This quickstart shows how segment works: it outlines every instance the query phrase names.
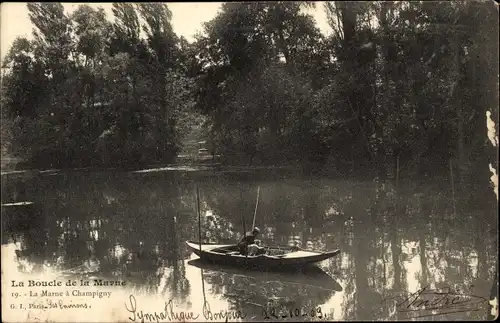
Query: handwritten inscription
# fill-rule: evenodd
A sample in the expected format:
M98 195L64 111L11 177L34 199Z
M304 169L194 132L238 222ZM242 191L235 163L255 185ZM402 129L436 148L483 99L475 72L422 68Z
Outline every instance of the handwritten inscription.
M231 311L223 310L212 312L210 305L207 301L205 301L203 307L203 315L206 320L225 320L226 322L233 319L242 319L246 317L245 313L241 311Z
M54 322L56 321L46 319L43 321L37 316L32 314L31 312L28 312L27 317L27 322L35 321L36 322L41 322L50 323Z
M129 318L129 321L134 322L155 322L157 323L165 321L193 321L199 318L201 314L196 314L192 312L178 311L174 310L174 305L172 300L166 301L163 309L159 311L147 312L139 309L137 305L137 301L134 295L130 295L128 303L124 303L128 312L132 314ZM203 305L202 314L206 321L220 320L224 320L226 321L244 319L247 315L241 311L213 310L208 302L206 300Z
M130 307L125 303L126 310L133 314L129 316L129 320L133 322L140 321L141 323L148 322L158 322L167 320L170 321L185 321L196 320L199 316L199 314L196 315L192 312L174 311L174 308L172 300L165 302L164 308L160 311L149 312L145 312L142 310L138 310L136 298L132 295L129 296L129 303Z
M296 308L286 309L288 308L278 308L272 307L267 309L264 309L262 314L263 318L267 320L272 319L278 320L283 319L297 317L315 317L320 319L324 317L320 307L314 308L307 310Z
M399 296L389 298L383 301L399 299L396 303L397 312L414 313L417 315L413 317L423 317L433 315L441 315L464 312L475 311L479 311L482 305L487 303L487 299L480 296L469 294L461 294L447 288L440 290L434 289L430 289L428 285L407 296L403 297Z

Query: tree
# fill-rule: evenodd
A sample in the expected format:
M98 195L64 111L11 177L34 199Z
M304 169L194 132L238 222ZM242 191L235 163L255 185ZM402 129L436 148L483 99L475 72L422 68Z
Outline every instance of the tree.
M322 38L311 17L300 10L308 4L302 2L282 3L269 2L255 3L244 2L223 4L221 12L212 20L205 25L205 35L200 35L196 43L200 74L198 80L201 91L198 96L198 108L213 119L212 132L216 141L228 159L252 162L254 157L259 154L269 162L275 162L287 143L292 142L293 130L298 137L308 134L310 126L304 121L300 127L295 124L302 117L306 117L307 101L305 95L310 84L316 85L321 83L321 77L314 81L318 73L324 72L328 58L322 42ZM296 160L290 150L278 160ZM294 95L292 89L298 89Z
M191 80L185 76L187 65L181 67L177 57L183 57L183 63L187 64L189 59L179 53L178 41L169 24L171 16L167 7L139 6L149 35L148 41L141 39L139 18L134 5L115 3L112 8L116 18L113 23L109 22L102 7L95 9L87 5L81 5L69 16L65 15L63 6L59 3L30 3L27 8L34 27L34 40L17 39L6 58L5 63L9 70L2 85L7 116L12 119L13 150L38 167L70 167L88 165L123 166L154 161L170 161L176 154L179 144L176 121L190 106L190 97L186 92ZM161 56L165 49L173 50L174 57ZM164 26L156 30L155 19L163 19Z
M478 168L487 177L484 114L499 100L496 93L498 66L492 63L498 54L494 10L483 2L327 2L323 6L333 32L330 36L323 36L306 10L314 5L307 2L290 2L257 2L224 3L216 17L204 24L204 32L192 43L174 33L171 13L166 4L113 4L114 22L109 22L103 9L82 5L68 17L60 3L30 3L27 8L34 27L34 41L21 38L15 41L3 64L9 69L2 81L2 103L6 107L4 115L11 119L12 151L29 158L36 165L71 166L78 165L116 165L124 167L144 163L173 161L190 127L198 128L202 119L215 149L227 163L295 163L309 170L335 170L342 175L361 173L393 176L399 163L401 176L448 175L450 160L455 173L467 183Z

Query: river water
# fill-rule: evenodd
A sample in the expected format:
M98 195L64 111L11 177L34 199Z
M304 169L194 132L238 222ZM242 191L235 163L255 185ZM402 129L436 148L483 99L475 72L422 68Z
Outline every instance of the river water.
M17 271L32 274L46 270L103 276L126 280L137 290L157 295L189 310L208 303L212 309L224 308L249 321L276 320L285 312L286 320L397 320L417 317L421 320L434 319L485 319L497 263L498 225L496 198L488 185L474 191L455 184L455 199L448 181L420 183L412 182L342 180L302 178L283 171L228 172L182 168L131 172L78 170L20 173L2 176L2 204L27 200L33 203L7 215L2 207L4 222L1 252L12 251ZM243 231L243 218L248 231L252 221L258 185L260 194L255 224L261 228L263 243L269 245L292 245L323 251L340 248L341 255L318 264L322 272L311 274L267 273L217 267L201 263L186 249L185 240L198 240L198 219L196 211L196 186L199 186L203 241L224 243L236 241ZM486 301L466 309L439 311L424 310L400 301L423 288L427 291L440 289ZM18 213L28 212L28 220Z

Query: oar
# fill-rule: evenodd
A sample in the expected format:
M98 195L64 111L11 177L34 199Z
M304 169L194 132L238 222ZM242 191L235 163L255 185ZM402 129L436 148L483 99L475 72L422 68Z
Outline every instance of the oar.
M254 214L252 226L252 229L255 228L255 223L257 211L259 199L260 187L261 186L258 186L257 195L256 204Z

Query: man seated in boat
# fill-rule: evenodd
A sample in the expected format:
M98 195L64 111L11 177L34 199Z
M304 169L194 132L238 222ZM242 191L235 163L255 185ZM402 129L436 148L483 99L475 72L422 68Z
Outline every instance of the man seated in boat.
M251 232L247 232L244 237L243 236L238 244L239 251L243 255L253 256L257 255L265 253L264 252L264 248L257 245L256 241L256 237L260 234L260 230L257 226Z

